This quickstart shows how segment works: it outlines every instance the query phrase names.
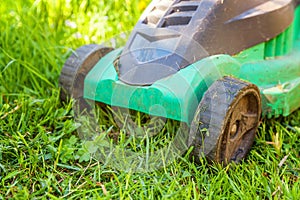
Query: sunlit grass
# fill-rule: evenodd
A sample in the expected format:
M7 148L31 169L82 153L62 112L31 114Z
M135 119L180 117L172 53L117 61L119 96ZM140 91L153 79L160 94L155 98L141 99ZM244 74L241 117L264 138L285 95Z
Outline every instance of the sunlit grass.
M5 0L0 3L0 161L0 198L31 199L35 198L52 199L58 198L91 199L101 198L106 199L246 199L300 199L300 111L298 110L289 117L262 121L254 146L247 159L240 164L223 168L217 164L208 164L204 158L200 160L200 165L190 162L188 153L177 159L170 165L164 166L158 171L141 173L125 172L117 170L96 159L89 154L96 150L81 142L77 135L78 124L74 120L73 102L63 103L59 100L58 77L63 64L72 51L82 45L93 43L102 43L117 34L131 30L148 1L126 0L86 0L82 1L74 0L63 1L29 0ZM99 132L105 132L112 141L134 151L147 151L147 142L139 126L129 132L121 126L119 135L116 122L110 115L100 121ZM152 138L152 149L158 148L167 136L171 139L176 126L168 122L166 130ZM136 124L153 123L147 117L135 114L132 119ZM124 115L119 118L124 121Z

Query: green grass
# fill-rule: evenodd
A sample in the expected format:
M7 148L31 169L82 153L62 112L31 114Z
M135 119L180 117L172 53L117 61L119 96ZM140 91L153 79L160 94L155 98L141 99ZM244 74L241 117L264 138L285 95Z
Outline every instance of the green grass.
M223 168L216 164L208 164L205 159L201 160L201 166L190 162L187 154L176 160L172 164L157 171L140 173L118 171L90 156L88 149L77 136L71 103L62 104L59 99L58 79L61 68L64 62L73 50L84 44L103 42L117 34L132 29L147 1L125 0L93 0L79 1L75 0L61 1L7 0L1 2L0 9L1 16L0 21L0 198L30 199L34 198L51 199L62 198L69 199L93 199L97 198L110 199L200 199L300 199L300 111L295 111L290 117L262 121L254 146L247 159L239 165L233 165Z

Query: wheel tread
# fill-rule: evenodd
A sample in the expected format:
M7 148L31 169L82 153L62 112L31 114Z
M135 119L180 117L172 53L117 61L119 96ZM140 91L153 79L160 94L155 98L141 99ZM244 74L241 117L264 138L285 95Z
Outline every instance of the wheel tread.
M232 104L241 92L250 88L253 88L259 92L259 90L254 84L250 83L231 77L225 77L216 81L212 85L207 91L200 102L196 112L196 115L191 126L191 130L190 135L193 139L189 140L190 144L194 145L194 149L192 153L196 161L200 159L198 158L204 153L206 157L210 160L219 162L216 155L219 137L220 137L220 134L224 127L224 120L228 112L231 108ZM207 131L201 131L202 128L207 129ZM206 134L208 130L209 138ZM204 146L200 145L204 142Z

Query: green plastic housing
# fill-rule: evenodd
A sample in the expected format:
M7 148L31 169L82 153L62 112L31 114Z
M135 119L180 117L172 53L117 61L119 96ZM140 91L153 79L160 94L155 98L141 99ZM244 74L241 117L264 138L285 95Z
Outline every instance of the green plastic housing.
M269 41L255 46L242 52L235 56L225 55L215 55L201 60L181 70L175 74L160 80L149 86L133 86L125 84L118 79L118 74L114 66L114 61L122 54L122 49L116 49L101 59L89 73L85 79L84 86L84 97L88 99L111 105L140 111L151 115L164 117L184 122L190 125L196 109L202 97L209 86L218 79L224 76L233 76L240 79L246 80L255 84L261 89L263 116L270 117L286 116L295 110L300 107L300 42L299 38L300 20L300 10L298 6L296 10L293 24L281 34Z

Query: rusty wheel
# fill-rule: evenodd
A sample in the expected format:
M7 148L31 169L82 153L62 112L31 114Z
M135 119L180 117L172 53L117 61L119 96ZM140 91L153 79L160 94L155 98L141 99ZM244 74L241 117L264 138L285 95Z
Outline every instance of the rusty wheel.
M86 45L79 48L68 58L63 67L61 73L59 80L59 84L61 88L61 92L60 96L63 101L67 101L71 97L76 99L80 99L83 97L84 81L85 78L88 73L100 59L108 53L113 50L112 48L104 47L94 44Z
M238 162L246 156L252 146L257 128L258 128L261 114L261 101L259 89L253 84L236 79L232 77L225 77L217 81L207 90L198 107L193 121L191 126L189 143L194 146L193 154L196 159L203 155L207 157L208 159L225 164L225 165L231 162Z

